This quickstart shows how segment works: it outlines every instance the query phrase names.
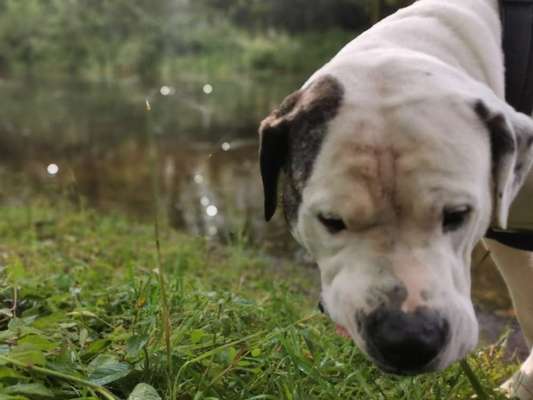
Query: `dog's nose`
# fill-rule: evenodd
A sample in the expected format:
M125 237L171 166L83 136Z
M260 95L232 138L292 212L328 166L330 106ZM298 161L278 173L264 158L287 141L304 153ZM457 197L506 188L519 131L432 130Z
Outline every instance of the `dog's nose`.
M423 371L438 355L447 343L449 328L448 322L438 314L425 308L420 308L412 313L405 313L400 310L381 307L367 316L364 323L364 331L365 339L369 348L369 354L377 359L380 364L386 369L397 374L412 374Z

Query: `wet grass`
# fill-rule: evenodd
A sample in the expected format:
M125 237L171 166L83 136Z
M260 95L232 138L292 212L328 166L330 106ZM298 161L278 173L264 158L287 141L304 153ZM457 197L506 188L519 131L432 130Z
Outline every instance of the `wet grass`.
M501 399L493 390L514 368L502 362L502 352L499 346L483 349L470 358L466 369L457 364L443 373L413 378L388 377L377 371L351 343L335 335L333 325L316 310L315 270L269 258L239 242L223 247L171 231L163 223L160 229L160 266L156 256L153 227L120 217L76 209L67 205L32 202L31 207L3 207L0 212L0 399L195 399L410 399L466 399L477 393L479 398ZM168 317L162 311L160 268L165 270ZM165 336L167 320L170 328L169 337Z

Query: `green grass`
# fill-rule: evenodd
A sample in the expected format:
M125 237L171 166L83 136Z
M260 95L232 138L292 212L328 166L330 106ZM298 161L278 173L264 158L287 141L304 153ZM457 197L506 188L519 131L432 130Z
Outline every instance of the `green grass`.
M13 399L224 399L468 399L476 392L458 363L443 373L404 379L384 376L349 342L335 335L332 324L316 311L316 271L265 256L242 243L223 247L161 227L161 266L165 271L169 311L171 355L167 353L160 309L160 281L157 275L153 227L118 216L101 215L91 211L79 211L65 204L51 205L36 202L30 207L3 207L0 213L0 400ZM499 346L482 350L468 360L475 374L470 378L487 393L487 398L501 398L492 391L514 368L503 363Z

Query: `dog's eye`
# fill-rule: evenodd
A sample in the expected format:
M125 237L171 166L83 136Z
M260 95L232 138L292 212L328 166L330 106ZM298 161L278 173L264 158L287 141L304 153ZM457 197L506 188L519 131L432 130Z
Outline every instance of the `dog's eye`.
M333 234L339 233L347 228L343 220L339 218L335 217L325 216L319 213L318 217L319 221L323 224L328 231Z
M462 206L445 208L443 212L443 229L444 233L451 232L457 230L463 226L471 212L472 208L467 205Z

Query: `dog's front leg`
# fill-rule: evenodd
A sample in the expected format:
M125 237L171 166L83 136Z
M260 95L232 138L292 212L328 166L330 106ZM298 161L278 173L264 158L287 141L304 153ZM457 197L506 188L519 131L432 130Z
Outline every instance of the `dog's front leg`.
M489 239L487 243L494 259L509 289L517 315L519 321L529 349L532 350L533 338L533 253L512 249ZM517 397L521 400L533 400L533 350L529 357L522 365L520 369L515 375L502 385L503 390L512 397Z

